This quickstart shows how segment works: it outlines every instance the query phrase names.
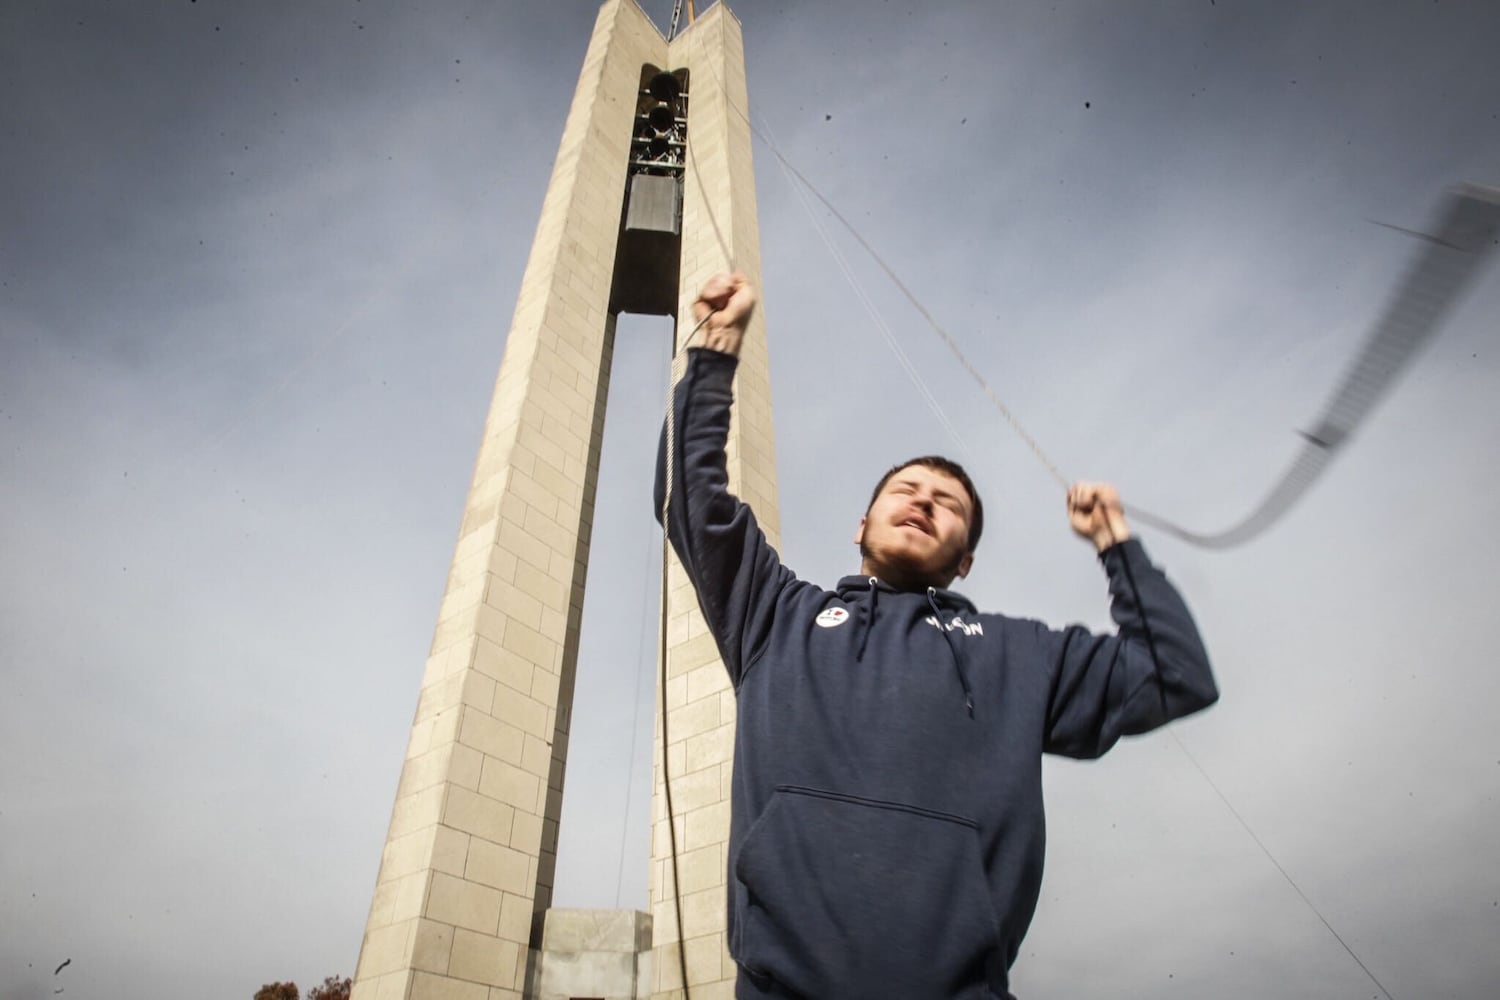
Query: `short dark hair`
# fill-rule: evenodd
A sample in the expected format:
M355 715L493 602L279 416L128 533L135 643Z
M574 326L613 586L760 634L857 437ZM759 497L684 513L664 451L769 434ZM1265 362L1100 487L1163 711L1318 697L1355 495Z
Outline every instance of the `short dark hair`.
M898 472L913 466L921 466L947 475L958 481L968 493L972 507L967 544L968 552L974 552L981 537L983 526L983 505L970 477L961 465L943 456L929 455L914 458L893 466L884 474L876 485L866 511L871 508L885 486Z

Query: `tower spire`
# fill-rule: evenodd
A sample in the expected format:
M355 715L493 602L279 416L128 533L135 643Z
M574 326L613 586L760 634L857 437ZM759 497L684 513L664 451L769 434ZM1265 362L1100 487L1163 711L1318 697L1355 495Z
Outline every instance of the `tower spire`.
M673 12L667 36L668 42L675 38L683 7L683 0L675 0ZM696 19L696 14L694 0L687 0L689 19L689 27Z

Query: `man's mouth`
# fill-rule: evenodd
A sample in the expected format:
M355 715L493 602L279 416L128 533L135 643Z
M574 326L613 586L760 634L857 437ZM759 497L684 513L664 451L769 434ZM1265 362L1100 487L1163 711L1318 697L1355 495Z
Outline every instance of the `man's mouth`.
M930 522L923 518L917 517L908 517L898 523L898 527L912 527L917 529L926 534L932 534L932 527Z

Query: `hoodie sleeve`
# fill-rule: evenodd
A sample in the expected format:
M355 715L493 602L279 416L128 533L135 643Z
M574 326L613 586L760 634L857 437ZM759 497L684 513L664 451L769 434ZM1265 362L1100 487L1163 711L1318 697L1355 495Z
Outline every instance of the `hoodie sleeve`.
M669 457L667 427L663 428L657 463L655 510L660 521L666 489L667 460L672 461L668 536L697 593L698 601L735 688L767 639L777 594L794 579L765 538L749 506L729 492L725 450L737 357L699 347L688 350L687 371L676 388L672 405L672 452Z
M1139 540L1132 538L1106 549L1100 556L1109 577L1112 616L1118 627L1116 635L1100 637L1079 626L1047 633L1053 676L1044 749L1048 752L1079 758L1096 758L1110 749L1121 736L1142 733L1212 705L1219 696L1202 639L1182 598L1160 570L1150 562Z

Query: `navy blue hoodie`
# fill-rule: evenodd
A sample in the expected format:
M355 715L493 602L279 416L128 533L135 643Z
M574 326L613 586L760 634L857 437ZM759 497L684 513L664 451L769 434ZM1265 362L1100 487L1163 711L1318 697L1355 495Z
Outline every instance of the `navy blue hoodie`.
M735 357L694 348L674 399L674 446L669 536L689 576L738 696L728 884L729 949L741 967L735 996L925 1000L1008 997L1008 973L1034 912L1041 882L1045 836L1041 779L1042 752L1093 759L1124 735L1141 733L1212 704L1218 695L1201 639L1181 598L1133 538L1103 552L1118 635L1101 637L1077 626L1057 631L1035 621L982 613L953 591L900 592L871 577L845 577L832 592L798 579L779 561L748 507L728 492L725 454ZM657 509L661 510L664 464L658 464Z

